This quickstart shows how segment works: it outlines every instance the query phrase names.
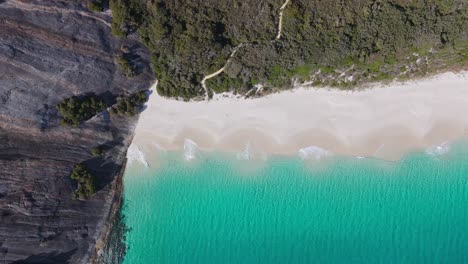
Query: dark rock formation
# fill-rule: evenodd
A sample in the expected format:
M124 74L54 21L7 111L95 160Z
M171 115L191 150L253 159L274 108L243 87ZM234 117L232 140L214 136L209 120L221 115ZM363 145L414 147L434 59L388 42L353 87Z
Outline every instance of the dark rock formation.
M130 119L111 116L105 111L76 128L59 126L60 117L54 106L66 97L88 93L105 94L110 97L130 93L149 88L153 78L148 66L148 55L146 50L130 37L124 42L132 56L132 63L136 66L138 75L129 80L120 72L114 60L114 55L120 52L122 42L112 37L110 33L110 12L93 13L86 10L86 1L32 0L0 0L0 261L7 263L87 263L104 226L116 193L114 186L131 139L136 118ZM75 187L69 176L74 164L84 162L99 180L98 191L89 201L72 200L72 193ZM102 145L110 149L102 157L92 157L91 148Z

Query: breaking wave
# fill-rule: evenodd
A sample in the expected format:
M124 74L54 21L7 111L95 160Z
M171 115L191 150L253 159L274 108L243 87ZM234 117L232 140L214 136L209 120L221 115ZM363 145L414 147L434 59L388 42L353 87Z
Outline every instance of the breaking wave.
M432 146L426 149L425 153L431 156L438 156L447 154L450 150L450 144L447 142L443 142L442 144L438 145Z
M333 154L331 152L325 149L315 146L308 146L310 147L301 148L298 152L299 157L306 160L319 160L326 157L330 156Z
M138 162L142 164L146 167L149 167L149 165L145 157L144 153L140 151L140 150L136 144L131 144L127 152L127 157L129 164L133 163L134 162Z
M195 159L197 155L198 149L198 145L193 140L189 139L185 139L184 142L184 157L186 161L189 161Z
M254 157L253 156L251 152L251 147L250 143L251 142L247 143L244 150L242 151L237 153L236 156L238 160L249 160Z

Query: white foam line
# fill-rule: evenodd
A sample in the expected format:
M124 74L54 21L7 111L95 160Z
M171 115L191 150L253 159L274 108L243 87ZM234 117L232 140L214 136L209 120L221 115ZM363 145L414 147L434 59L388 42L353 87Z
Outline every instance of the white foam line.
M446 141L442 143L441 144L432 146L426 149L426 154L433 156L438 156L447 154L450 150L450 146L449 142Z
M130 163L137 161L144 165L145 167L149 167L149 165L145 158L144 153L140 150L136 144L131 144L127 152L127 158Z
M184 141L184 157L186 161L190 161L195 159L198 151L198 145L193 140L186 138Z
M311 159L315 160L319 160L325 157L332 155L333 154L329 151L325 149L321 148L317 146L307 146L309 147L302 148L298 151L298 155L303 159L307 160Z

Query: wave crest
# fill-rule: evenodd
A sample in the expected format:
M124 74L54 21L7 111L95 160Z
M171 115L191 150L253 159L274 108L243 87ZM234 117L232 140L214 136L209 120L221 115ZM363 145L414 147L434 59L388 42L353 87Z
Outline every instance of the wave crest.
M254 157L253 156L251 152L251 147L250 143L251 142L247 143L243 151L237 153L236 156L238 160L249 160Z
M185 139L184 142L184 157L186 161L189 161L195 159L198 151L198 145L193 140L189 139Z
M443 142L442 144L438 145L432 146L426 149L425 153L431 156L438 156L447 154L450 150L450 144L447 142Z
M309 147L302 148L298 151L298 155L303 159L308 160L319 160L321 159L332 155L332 152L329 151L325 149L315 146L307 146Z
M146 167L149 167L149 165L147 161L146 160L144 153L140 151L140 150L136 144L131 144L128 149L127 154L127 159L129 163L130 164L134 162L138 162L142 164Z

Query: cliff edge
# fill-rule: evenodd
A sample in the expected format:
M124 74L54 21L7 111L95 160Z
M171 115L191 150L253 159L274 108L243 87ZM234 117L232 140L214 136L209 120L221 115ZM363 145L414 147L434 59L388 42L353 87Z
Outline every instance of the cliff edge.
M110 25L112 18L110 12L92 13L87 10L86 1L30 0L0 0L0 259L5 263L87 263L104 226L116 194L115 183L125 158L126 150L130 143L136 119L111 115L106 110L77 127L68 127L59 125L61 117L55 106L65 98L93 93L113 101L118 96L148 89L154 77L149 67L149 56L147 50L130 37L123 41L112 37ZM76 163L84 163L98 179L97 192L88 200L76 200L71 197L75 187L69 175ZM135 68L136 76L128 78L120 71L114 58L123 45ZM107 150L105 155L94 157L90 150L97 146L105 146Z

